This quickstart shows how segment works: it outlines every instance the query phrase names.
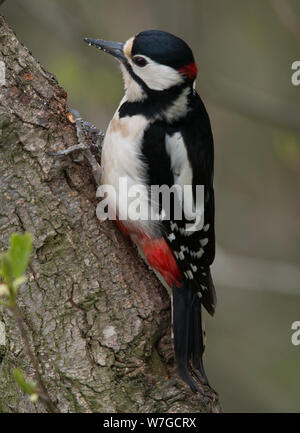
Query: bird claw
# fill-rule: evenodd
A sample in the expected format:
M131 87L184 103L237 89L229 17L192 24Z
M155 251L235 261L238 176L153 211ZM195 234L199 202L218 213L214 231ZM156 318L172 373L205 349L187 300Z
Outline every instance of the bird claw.
M64 157L76 151L82 151L87 150L87 146L83 144L79 143L79 144L71 146L66 149L55 152L47 152L45 153L49 156L58 157Z
M55 152L47 152L47 156L58 157L64 157L76 151L82 152L74 162L81 162L85 156L92 169L94 179L97 185L100 185L101 181L102 170L100 165L101 159L101 146L104 136L104 134L91 123L82 119L79 112L77 110L71 109L68 117L71 123L75 123L77 132L78 144L71 146L66 149Z
M104 134L91 123L82 119L80 113L76 110L72 109L70 112L76 124L78 143L88 147L90 149L95 146L94 150L98 152L98 156L94 155L99 157L99 163L100 161L100 154L101 146L104 136Z

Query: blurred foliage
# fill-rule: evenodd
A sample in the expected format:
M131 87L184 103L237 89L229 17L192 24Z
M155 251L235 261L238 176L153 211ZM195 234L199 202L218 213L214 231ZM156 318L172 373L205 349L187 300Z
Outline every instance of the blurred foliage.
M0 259L0 275L1 281L0 296L8 300L0 300L0 303L13 309L15 307L17 294L19 286L26 281L25 273L28 265L32 248L32 236L28 232L22 235L15 233L10 236L10 247L6 252L1 254Z
M300 58L298 31L300 27L300 0L185 0L129 0L125 2L118 0L7 0L0 9L15 30L18 36L48 70L54 73L67 91L71 107L79 110L83 117L105 130L122 96L122 80L115 60L83 43L84 36L124 41L141 30L159 28L172 32L183 38L192 46L199 68L197 88L209 111L215 139L216 230L218 243L227 251L249 257L300 264L299 186L300 152L300 86L296 87L291 84L291 64ZM291 322L299 320L300 298L285 294L282 286L282 295L247 290L225 289L220 285L218 291L218 306L216 316L213 320L208 319L207 369L212 383L220 393L225 410L268 411L299 410L300 389L298 369L300 361L300 351L291 345L289 332Z
M290 133L281 134L277 134L274 138L276 151L280 160L284 162L289 168L294 169L300 171L300 137Z
M16 382L19 386L25 393L29 395L30 400L34 403L38 400L38 395L36 386L36 382L35 382L31 380L26 380L23 371L20 369L15 369L13 375L14 373L14 378Z
M27 269L32 249L32 237L30 233L21 234L15 233L10 236L10 246L8 250L0 255L0 276L1 280L0 291L0 303L11 310L17 320L22 320L16 309L16 301L19 287L26 281L25 273ZM38 394L35 381L26 380L22 370L17 368L13 371L14 378L19 387L27 394L28 394L32 402L36 402L38 399Z
M76 95L76 99L83 100L89 95L89 100L96 105L101 99L101 104L105 107L109 106L112 104L117 105L119 101L123 86L117 70L113 73L107 66L102 67L99 65L94 68L90 69L87 63L84 65L78 62L78 59L74 53L70 52L71 53L56 53L56 55L49 60L49 68L54 71L61 85L67 88L70 95Z

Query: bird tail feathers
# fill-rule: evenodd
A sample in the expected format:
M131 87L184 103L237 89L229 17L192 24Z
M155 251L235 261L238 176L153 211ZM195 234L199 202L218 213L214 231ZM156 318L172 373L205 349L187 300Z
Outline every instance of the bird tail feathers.
M201 301L197 293L193 290L188 281L183 281L180 287L173 286L173 323L174 345L175 357L179 374L184 381L190 386L193 391L202 393L197 383L194 381L193 376L200 380L204 385L208 385L207 377L203 365L202 359L205 347L205 333L202 321ZM199 379L199 372L201 377Z

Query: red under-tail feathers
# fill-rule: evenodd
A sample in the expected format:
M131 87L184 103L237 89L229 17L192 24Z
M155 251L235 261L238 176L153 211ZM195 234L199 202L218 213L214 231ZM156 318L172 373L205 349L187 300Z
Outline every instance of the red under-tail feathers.
M168 285L172 287L175 283L179 288L182 277L176 261L170 248L164 239L165 238L152 239L147 235L140 231L131 232L121 221L117 219L116 223L118 227L125 235L129 235L133 240L142 250L147 260L148 264L162 275Z

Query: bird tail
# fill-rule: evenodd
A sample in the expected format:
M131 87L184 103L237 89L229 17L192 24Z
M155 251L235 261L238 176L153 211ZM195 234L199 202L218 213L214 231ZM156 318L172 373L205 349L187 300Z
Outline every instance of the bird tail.
M192 288L188 281L183 281L180 287L173 285L173 323L174 345L175 357L178 370L180 376L190 387L193 391L202 393L197 383L193 380L193 376L200 380L203 384L209 386L202 359L205 347L205 333L202 322L201 303L199 296Z

